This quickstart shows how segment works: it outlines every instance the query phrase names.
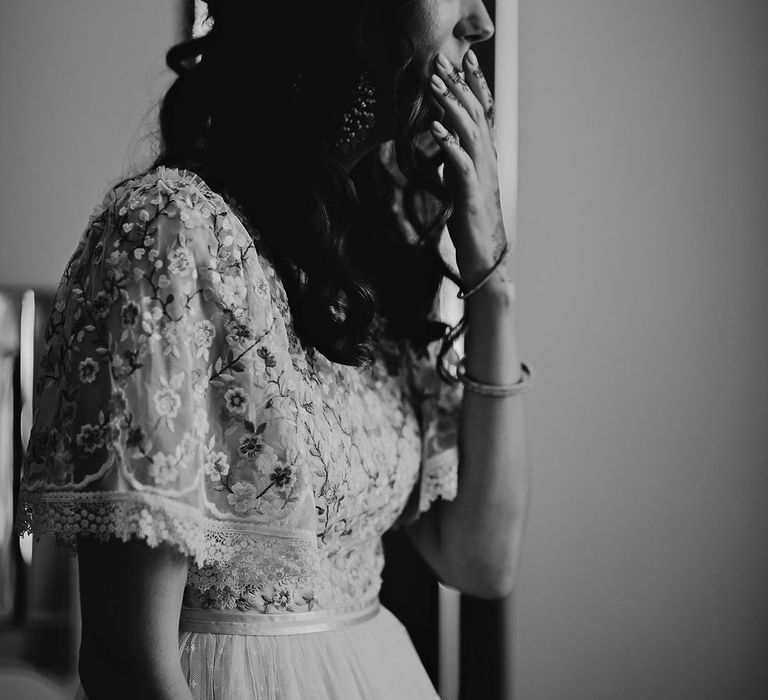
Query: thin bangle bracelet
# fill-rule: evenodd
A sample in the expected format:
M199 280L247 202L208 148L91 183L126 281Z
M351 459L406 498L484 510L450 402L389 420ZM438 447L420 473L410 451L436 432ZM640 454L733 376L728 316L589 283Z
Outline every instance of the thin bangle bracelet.
M465 358L461 358L456 368L456 377L467 389L479 394L494 397L502 397L511 396L523 393L529 389L534 383L534 374L525 363L520 362L521 375L520 379L516 382L512 384L496 384L481 382L468 377L466 373Z
M505 246L500 256L482 279L473 287L467 291L461 291L457 294L457 298L461 299L465 299L478 290L488 281L498 267L503 263L510 251L509 241L505 241Z

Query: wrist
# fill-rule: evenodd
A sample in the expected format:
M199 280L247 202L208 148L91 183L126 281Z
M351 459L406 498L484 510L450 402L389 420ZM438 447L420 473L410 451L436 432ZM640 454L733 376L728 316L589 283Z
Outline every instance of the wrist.
M505 264L509 251L509 245L505 244L503 251L479 281L473 285L462 289L457 295L459 299L466 299L486 287L492 280L496 279L495 285L508 281L507 271Z
M471 316L473 309L478 309L484 316L487 312L504 311L511 310L515 305L517 293L516 285L505 275L500 274L503 270L497 270L486 283L466 299L467 309Z

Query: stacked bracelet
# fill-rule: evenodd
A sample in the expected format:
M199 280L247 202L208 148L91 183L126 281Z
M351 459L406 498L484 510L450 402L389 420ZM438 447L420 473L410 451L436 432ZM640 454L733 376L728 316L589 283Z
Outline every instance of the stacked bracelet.
M505 240L505 246L500 256L482 279L473 287L467 291L461 291L456 295L460 299L465 299L482 287L487 282L498 267L503 263L510 251L509 242Z
M467 389L479 394L494 397L502 397L511 396L525 392L533 385L534 379L533 372L523 363L520 364L521 372L521 376L519 380L512 384L495 384L480 382L467 376L465 362L465 358L461 358L456 368L456 377Z

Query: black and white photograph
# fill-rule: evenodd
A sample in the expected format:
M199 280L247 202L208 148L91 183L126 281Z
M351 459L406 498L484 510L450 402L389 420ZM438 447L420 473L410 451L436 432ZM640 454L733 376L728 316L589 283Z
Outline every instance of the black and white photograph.
M764 700L768 693L768 2L761 0L32 0L0 3L0 246L0 700Z

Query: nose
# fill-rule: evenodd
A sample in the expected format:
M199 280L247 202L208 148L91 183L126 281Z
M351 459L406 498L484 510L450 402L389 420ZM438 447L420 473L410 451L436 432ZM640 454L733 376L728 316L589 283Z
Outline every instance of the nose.
M484 4L483 0L466 0L464 11L455 31L458 37L470 43L475 43L485 41L489 39L493 36L495 29L493 22Z

